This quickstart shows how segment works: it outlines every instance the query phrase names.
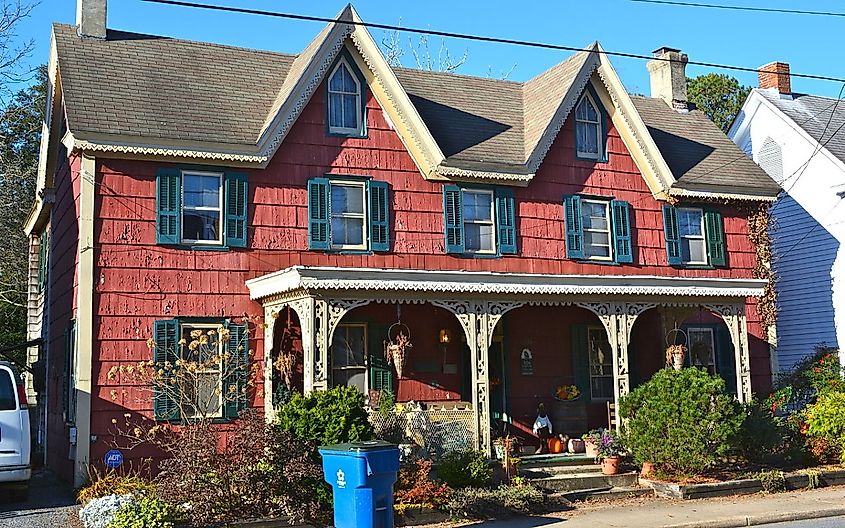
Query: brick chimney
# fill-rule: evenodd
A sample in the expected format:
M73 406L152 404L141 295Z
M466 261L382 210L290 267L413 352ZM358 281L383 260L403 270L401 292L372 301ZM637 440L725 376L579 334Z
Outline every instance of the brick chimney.
M778 62L772 62L758 68L758 73L759 87L762 89L774 88L782 95L791 95L790 67L788 63Z
M77 0L76 24L78 34L83 38L106 39L107 0Z
M662 99L672 108L678 111L688 111L685 68L688 61L688 56L677 49L666 47L661 47L653 52L655 59L648 62L647 66L650 76L651 96Z

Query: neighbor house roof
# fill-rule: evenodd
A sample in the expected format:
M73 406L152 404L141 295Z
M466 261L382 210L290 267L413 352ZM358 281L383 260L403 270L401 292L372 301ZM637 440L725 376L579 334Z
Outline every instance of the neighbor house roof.
M182 158L203 158L266 165L344 44L358 53L361 66L374 72L373 91L385 111L396 111L390 116L424 176L436 179L486 179L528 184L585 86L590 82L603 84L618 110L614 120L629 148L640 152L634 158L656 195L711 194L726 197L755 199L775 197L778 187L700 112L677 113L660 100L628 96L597 42L528 81L518 82L388 66L365 27L346 22L360 20L348 6L333 24L328 24L300 54L293 55L110 30L106 40L81 39L74 26L55 24L54 41L68 128L79 148Z
M840 99L804 94L793 94L787 97L781 97L777 91L770 89L755 89L755 91L796 123L809 135L840 160L845 162L845 134L841 130L845 125L845 104Z

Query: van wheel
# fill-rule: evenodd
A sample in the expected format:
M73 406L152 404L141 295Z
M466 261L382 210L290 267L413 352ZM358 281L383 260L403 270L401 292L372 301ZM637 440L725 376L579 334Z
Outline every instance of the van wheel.
M29 494L30 488L28 483L27 485L17 488L12 491L12 498L13 502L27 502L29 499Z

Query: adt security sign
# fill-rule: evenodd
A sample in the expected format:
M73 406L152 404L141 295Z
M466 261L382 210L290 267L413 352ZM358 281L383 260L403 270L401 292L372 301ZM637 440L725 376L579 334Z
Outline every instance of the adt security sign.
M104 462L107 467L114 469L122 465L123 461L123 454L118 450L114 449L107 452L104 457Z

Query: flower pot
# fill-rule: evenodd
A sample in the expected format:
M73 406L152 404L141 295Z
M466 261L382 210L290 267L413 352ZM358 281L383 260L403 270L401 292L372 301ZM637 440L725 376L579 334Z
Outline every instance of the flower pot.
M598 456L598 445L595 441L591 440L584 440L585 448L585 452L586 456L594 458Z
M581 439L574 438L569 440L568 449L569 453L585 453L585 442Z
M684 364L684 356L683 354L675 353L677 354L673 354L673 368L676 370L680 370L683 368Z
M621 461L621 457L615 456L617 457L609 457L602 459L601 465L602 473L605 475L616 475L619 471L619 466Z
M655 468L654 463L650 462L644 462L641 469L640 476L643 478L648 478L653 475Z

